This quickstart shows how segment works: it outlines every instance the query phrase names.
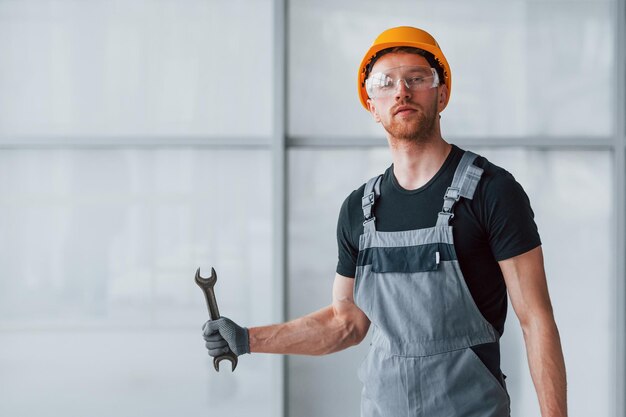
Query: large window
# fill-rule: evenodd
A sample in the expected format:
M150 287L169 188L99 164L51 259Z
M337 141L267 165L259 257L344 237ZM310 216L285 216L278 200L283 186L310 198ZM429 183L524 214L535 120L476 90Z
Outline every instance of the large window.
M606 136L611 134L614 54L613 1L474 1L470 2L404 1L384 2L367 0L358 2L306 1L290 1L289 65L289 133L296 137L317 138L343 136L354 139L381 136L380 131L360 105L356 93L356 78L359 62L376 35L389 27L404 25L421 26L435 35L451 66L452 78L451 102L442 116L444 135L468 138L501 137L514 143L515 138L533 135L558 136Z
M0 2L0 143L5 145L0 154L0 415L103 416L158 416L216 414L275 416L281 406L278 361L270 356L242 357L235 373L231 375L227 361L216 374L199 331L208 314L204 298L193 279L197 266L207 275L214 266L219 276L216 291L221 313L245 324L275 322L272 265L271 154L267 145L271 134L272 107L258 104L272 102L272 3L268 1L78 1Z
M242 136L259 139L271 136L271 106L272 92L272 9L270 0L255 1L191 0L181 4L173 0L87 1L21 1L0 2L0 47L3 64L0 69L0 134L12 136L62 137L135 136L150 138L165 136Z

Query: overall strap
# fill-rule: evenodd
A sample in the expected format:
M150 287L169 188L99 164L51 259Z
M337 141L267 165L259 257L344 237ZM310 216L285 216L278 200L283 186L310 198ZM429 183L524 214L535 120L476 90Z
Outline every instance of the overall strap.
M483 169L475 166L472 164L478 155L466 150L455 172L451 186L447 188L444 198L444 203L442 211L438 215L437 226L448 225L450 219L454 217L452 209L455 203L462 197L466 198L471 200L482 175Z
M364 233L370 233L375 232L375 218L372 214L372 210L376 199L380 194L380 185L382 178L382 174L368 180L365 186L362 201L362 207L364 218L363 227L364 225Z

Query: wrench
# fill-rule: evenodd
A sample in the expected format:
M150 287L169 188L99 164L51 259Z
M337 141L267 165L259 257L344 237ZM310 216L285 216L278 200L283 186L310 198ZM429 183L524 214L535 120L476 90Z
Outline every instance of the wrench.
M211 320L216 320L220 318L220 316L213 287L217 281L217 276L213 267L209 278L204 278L200 276L200 268L198 268L195 277L195 281L199 287L203 290L207 304ZM234 371L237 365L238 360L236 355L227 347L227 351L221 355L214 357L214 367L219 373L219 362L223 360L230 360L232 367L232 371Z

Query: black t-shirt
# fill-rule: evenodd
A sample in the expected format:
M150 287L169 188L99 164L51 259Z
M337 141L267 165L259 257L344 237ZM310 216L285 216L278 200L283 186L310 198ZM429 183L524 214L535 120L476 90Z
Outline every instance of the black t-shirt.
M474 301L485 318L502 334L507 311L507 300L505 283L498 262L522 254L542 244L540 239L528 197L521 186L510 173L480 156L473 163L484 170L472 200L461 198L453 208L454 215L449 224L453 226L454 244L461 270ZM380 195L376 200L373 211L376 218L376 229L380 231L398 231L428 228L436 225L438 214L442 209L446 189L451 185L454 173L464 151L453 144L452 149L441 168L425 185L415 190L405 190L398 183L393 173L393 164L384 172L381 184ZM336 273L348 277L355 277L359 238L363 231L363 213L361 204L365 184L348 196L341 207L337 228L339 258Z

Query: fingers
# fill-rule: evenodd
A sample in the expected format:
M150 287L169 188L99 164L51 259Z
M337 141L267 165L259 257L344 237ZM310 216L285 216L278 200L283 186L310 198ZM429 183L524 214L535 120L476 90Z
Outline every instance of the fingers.
M210 356L215 357L219 356L230 351L229 346L227 342L218 332L215 332L203 337L206 341L205 345L207 349Z
M222 349L228 346L227 342L223 339L216 341L206 341L205 345L207 349L211 350L218 349Z
M224 327L228 326L237 325L233 321L228 318L224 316L222 316L215 320L209 320L203 324L202 329L205 336L215 332L218 332L224 328Z
M212 333L217 332L219 331L222 318L219 318L221 319L207 321L203 326L203 332L204 336L207 336Z
M227 342L221 335L218 330L218 326L214 322L208 321L203 327L203 337L206 343L205 344L206 347L210 356L215 357L219 356L225 353L229 352L230 348ZM212 331L213 328L217 329Z
M206 321L202 327L203 334L209 354L214 357L220 356L230 351L238 356L245 353L250 353L249 348L249 342L248 329L240 326L226 317L223 316L218 319Z
M206 340L205 346L206 344L207 349L217 349L222 348L228 346L228 344L226 340L220 338L219 340Z
M215 332L208 335L203 336L204 340L208 342L208 341L215 342L222 340L224 340L220 333L219 332Z
M227 347L223 348L215 349L209 349L208 354L213 357L217 357L220 356L225 353L227 353L231 350Z

